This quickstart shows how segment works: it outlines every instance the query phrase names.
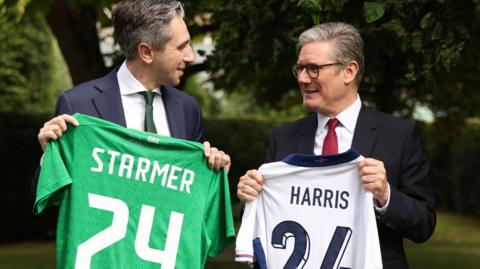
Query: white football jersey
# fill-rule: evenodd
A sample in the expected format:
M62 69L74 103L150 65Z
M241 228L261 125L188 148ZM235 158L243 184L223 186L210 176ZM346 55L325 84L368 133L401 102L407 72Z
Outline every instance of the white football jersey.
M364 158L351 148L349 151L336 155L317 156L293 154L281 161L262 165L259 170L264 177L263 190L255 200L246 204L240 230L236 240L236 261L252 263L255 258L261 268L300 268L331 269L335 268L364 269L382 268L382 262L372 194L365 191L360 182L358 164Z

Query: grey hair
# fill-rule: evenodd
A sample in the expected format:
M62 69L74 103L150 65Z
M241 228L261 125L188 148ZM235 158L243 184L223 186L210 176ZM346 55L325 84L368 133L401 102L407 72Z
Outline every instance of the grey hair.
M116 5L112 12L113 25L116 39L120 46L126 58L131 59L136 57L138 53L137 48L140 43L144 42L156 49L163 49L168 41L171 37L171 30L169 26L172 19L176 16L184 17L185 13L181 2L176 0L124 0Z
M364 54L363 49L364 47L362 38L358 30L353 26L349 24L341 22L329 22L331 23L326 23L315 26L305 31L300 35L299 40L300 47L302 47L308 43L321 41L334 42L331 58L335 61L342 63L345 67L349 62L353 60L357 62L359 66L359 69L355 78L356 84L359 85L362 79L364 71Z

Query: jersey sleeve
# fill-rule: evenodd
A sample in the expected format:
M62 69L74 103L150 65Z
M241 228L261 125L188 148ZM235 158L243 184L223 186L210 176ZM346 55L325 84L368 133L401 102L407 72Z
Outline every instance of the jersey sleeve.
M72 181L69 171L69 164L74 156L74 139L75 127L69 126L70 127L63 135L60 139L50 141L47 145L43 158L36 193L36 199L33 210L35 214L40 214L44 209L53 205L59 205L63 199L64 187L68 186Z
M253 242L257 235L256 206L257 198L253 201L249 202L245 205L245 210L243 215L241 224L239 232L236 240L235 255L235 261L242 262L253 263L254 257L254 253Z
M223 169L217 173L218 176L213 178L212 181L209 198L209 207L205 219L207 235L209 236L210 246L208 252L208 256L211 257L217 256L235 237L235 233L232 212L229 189L228 180L225 170Z
M365 252L365 259L364 268L369 269L376 269L383 268L380 247L379 239L376 221L375 214L373 208L373 195L369 192L365 192L365 206L363 207L364 213L364 224L365 230L364 237L365 239L363 248Z

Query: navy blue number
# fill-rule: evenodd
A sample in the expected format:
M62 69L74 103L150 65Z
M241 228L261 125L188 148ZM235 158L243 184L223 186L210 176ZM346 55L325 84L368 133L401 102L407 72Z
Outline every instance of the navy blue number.
M278 248L285 249L288 238L292 237L295 239L295 243L293 251L283 268L285 269L296 268L303 268L309 257L310 245L309 237L307 231L298 223L294 221L283 221L274 228L272 232L272 241L271 243L273 247ZM321 265L320 269L335 269L333 268L350 269L339 266L352 234L352 230L348 227L337 226L331 240Z
M287 240L292 236L295 240L294 249L287 262L284 266L283 269L298 268L303 268L303 267L308 259L309 251L309 245L310 245L308 233L306 231L301 225L296 222L292 221L283 221L274 228L272 232L272 247L278 248L285 249Z
M337 226L326 253L325 255L320 269L328 269L339 268L339 264L342 258L350 239L352 232L352 230L348 227Z

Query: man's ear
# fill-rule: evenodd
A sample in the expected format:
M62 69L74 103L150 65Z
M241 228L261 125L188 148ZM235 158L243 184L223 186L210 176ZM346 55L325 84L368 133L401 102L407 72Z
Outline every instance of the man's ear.
M147 64L151 64L153 62L154 56L154 52L152 48L147 43L141 42L142 43L138 44L137 48L139 59L143 62Z
M344 70L344 83L347 84L354 82L356 76L359 70L359 64L355 61L350 61L347 65Z

